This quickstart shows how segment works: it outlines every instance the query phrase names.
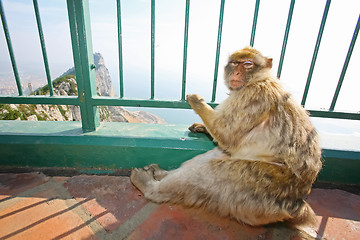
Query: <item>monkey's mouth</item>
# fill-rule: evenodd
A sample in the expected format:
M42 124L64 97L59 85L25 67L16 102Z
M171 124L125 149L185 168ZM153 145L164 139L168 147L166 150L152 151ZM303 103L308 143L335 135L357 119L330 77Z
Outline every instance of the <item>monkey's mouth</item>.
M241 80L237 80L233 79L230 81L230 86L232 89L236 89L242 87L245 83L245 82Z

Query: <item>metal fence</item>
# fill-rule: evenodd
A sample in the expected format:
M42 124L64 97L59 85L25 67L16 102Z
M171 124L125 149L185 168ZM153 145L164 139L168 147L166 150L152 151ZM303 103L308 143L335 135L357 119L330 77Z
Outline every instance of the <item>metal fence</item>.
M89 4L89 0L67 0L67 7L71 36L73 56L76 72L76 78L78 89L78 96L55 96L52 85L38 4L37 0L33 0L34 9L42 52L50 96L24 96L13 50L8 26L6 20L4 6L0 0L0 10L2 23L18 91L18 96L0 96L0 103L15 104L43 104L66 105L80 105L83 132L95 131L100 121L97 106L123 106L169 108L181 108L186 109L190 108L185 99L186 92L187 55L189 24L190 0L186 0L184 37L181 99L174 101L159 100L155 99L155 17L155 0L151 0L151 90L149 99L128 99L124 98L122 43L121 1L117 0L118 49L119 63L120 97L102 97L96 95L95 76L94 71L95 67L93 58ZM358 18L350 44L333 99L328 110L308 110L313 117L352 119L360 120L360 113L340 112L334 110L339 93L341 88L360 28L360 17ZM318 53L331 2L331 0L327 0L323 14L304 91L301 104L305 106ZM216 106L216 94L220 53L225 0L220 0L220 8L214 72L211 106ZM285 30L277 73L277 78L281 76L289 33L295 4L295 0L291 0ZM252 26L250 45L254 45L258 15L260 6L260 0L255 0L255 7Z

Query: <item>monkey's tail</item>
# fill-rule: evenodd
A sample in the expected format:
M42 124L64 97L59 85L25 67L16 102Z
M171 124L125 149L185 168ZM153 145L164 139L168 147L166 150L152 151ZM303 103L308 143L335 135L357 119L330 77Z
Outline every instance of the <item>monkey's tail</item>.
M286 221L289 225L293 226L304 225L312 225L316 223L315 213L314 212L310 205L304 200L302 200L302 204L300 206L292 216L294 217Z

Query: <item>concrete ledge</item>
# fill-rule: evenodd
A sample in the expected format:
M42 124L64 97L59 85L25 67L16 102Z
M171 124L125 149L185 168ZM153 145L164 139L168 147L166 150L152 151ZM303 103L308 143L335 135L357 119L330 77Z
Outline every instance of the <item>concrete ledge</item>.
M193 134L187 130L188 125L165 125L122 123L111 123L103 122L96 132L82 133L81 122L42 122L20 121L0 121L0 150L1 154L0 167L66 168L85 169L89 171L125 169L140 167L152 163L157 163L165 169L172 169L177 167L183 162L197 155L212 149L215 145L205 134ZM324 167L319 176L320 181L339 183L347 183L360 184L360 151L356 149L329 149L328 135L323 142ZM341 138L342 144L334 145L333 140L331 145L338 146L344 145L345 138Z
M4 166L41 167L99 168L108 169L140 167L155 162L168 169L177 167L183 162L214 147L213 143L203 134L193 134L187 130L187 125L165 125L122 123L102 123L96 132L82 133L81 122L49 122L13 121L0 121L0 146L1 156L0 165Z

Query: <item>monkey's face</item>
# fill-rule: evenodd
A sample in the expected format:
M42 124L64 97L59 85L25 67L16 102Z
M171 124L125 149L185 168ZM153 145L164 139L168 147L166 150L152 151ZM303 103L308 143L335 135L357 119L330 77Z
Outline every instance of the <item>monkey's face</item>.
M227 86L230 90L237 90L242 88L248 81L250 73L256 68L256 65L252 59L245 58L243 59L231 59L228 63L225 68L225 82Z
M259 72L263 69L270 68L272 67L272 59L264 57L261 53L252 47L249 46L235 52L230 56L227 64L225 68L225 83L227 87L231 90L239 90L251 80L255 74Z

